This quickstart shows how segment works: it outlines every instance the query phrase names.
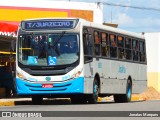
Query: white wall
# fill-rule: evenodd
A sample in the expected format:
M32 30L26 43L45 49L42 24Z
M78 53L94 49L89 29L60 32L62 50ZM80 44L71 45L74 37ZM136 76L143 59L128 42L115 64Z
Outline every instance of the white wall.
M147 56L147 69L148 67L147 73L148 87L154 87L159 93L160 91L160 32L158 33L145 33L146 44Z
M103 22L103 7L101 4L100 6L95 3L78 2L61 1L45 0L1 0L0 2L0 6L11 6L24 7L28 7L45 8L50 8L65 9L69 9L86 10L92 10L94 12L94 16L93 20L94 22L102 24Z
M145 33L146 44L147 56L147 66L148 72L160 72L160 65L159 67L160 63L160 33Z

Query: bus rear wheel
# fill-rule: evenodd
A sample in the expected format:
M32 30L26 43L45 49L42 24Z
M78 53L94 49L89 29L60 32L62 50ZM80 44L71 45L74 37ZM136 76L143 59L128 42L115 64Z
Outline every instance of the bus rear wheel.
M129 80L128 79L127 84L126 94L118 94L114 95L114 100L116 103L120 103L129 102L131 101L132 87L131 80Z
M43 97L39 95L36 95L32 96L32 104L37 105L41 105L43 100Z
M98 83L96 77L93 83L93 94L88 96L88 103L92 104L96 104L98 100L99 90L99 88Z

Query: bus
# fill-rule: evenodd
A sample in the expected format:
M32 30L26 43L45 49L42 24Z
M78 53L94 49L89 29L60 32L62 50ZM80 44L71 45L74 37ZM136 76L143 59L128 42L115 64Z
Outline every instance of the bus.
M147 74L146 69L147 65L145 40L143 35L136 33L129 32L115 28L94 23L78 18L41 18L37 19L22 20L18 30L16 53L16 89L18 95L26 95L31 97L34 104L41 104L44 97L51 98L49 97L58 98L71 98L71 103L88 103L92 104L97 103L98 97L101 97L113 95L115 102L130 102L132 93L141 93L146 89L147 83Z

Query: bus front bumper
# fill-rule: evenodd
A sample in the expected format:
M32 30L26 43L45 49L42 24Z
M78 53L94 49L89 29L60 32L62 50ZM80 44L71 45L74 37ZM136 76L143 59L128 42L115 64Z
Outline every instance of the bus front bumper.
M20 95L39 95L37 94L44 95L65 94L83 94L84 92L84 79L83 77L79 77L79 78L72 79L64 82L55 83L51 83L53 84L53 87L51 88L45 88L41 87L44 85L41 83L33 83L17 78L16 79L16 84L17 94ZM51 84L50 82L49 84Z

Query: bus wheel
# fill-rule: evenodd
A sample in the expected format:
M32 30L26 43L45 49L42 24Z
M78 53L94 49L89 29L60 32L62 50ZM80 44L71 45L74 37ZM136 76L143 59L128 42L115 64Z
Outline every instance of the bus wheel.
M132 85L130 79L129 81L128 79L127 84L126 94L120 94L114 95L114 101L118 103L130 102L131 100L132 89Z
M41 105L43 100L43 97L39 95L34 95L36 96L32 96L32 104L37 105Z
M99 88L98 83L96 79L96 77L93 83L93 94L89 96L88 101L88 103L92 104L96 104L98 100Z

